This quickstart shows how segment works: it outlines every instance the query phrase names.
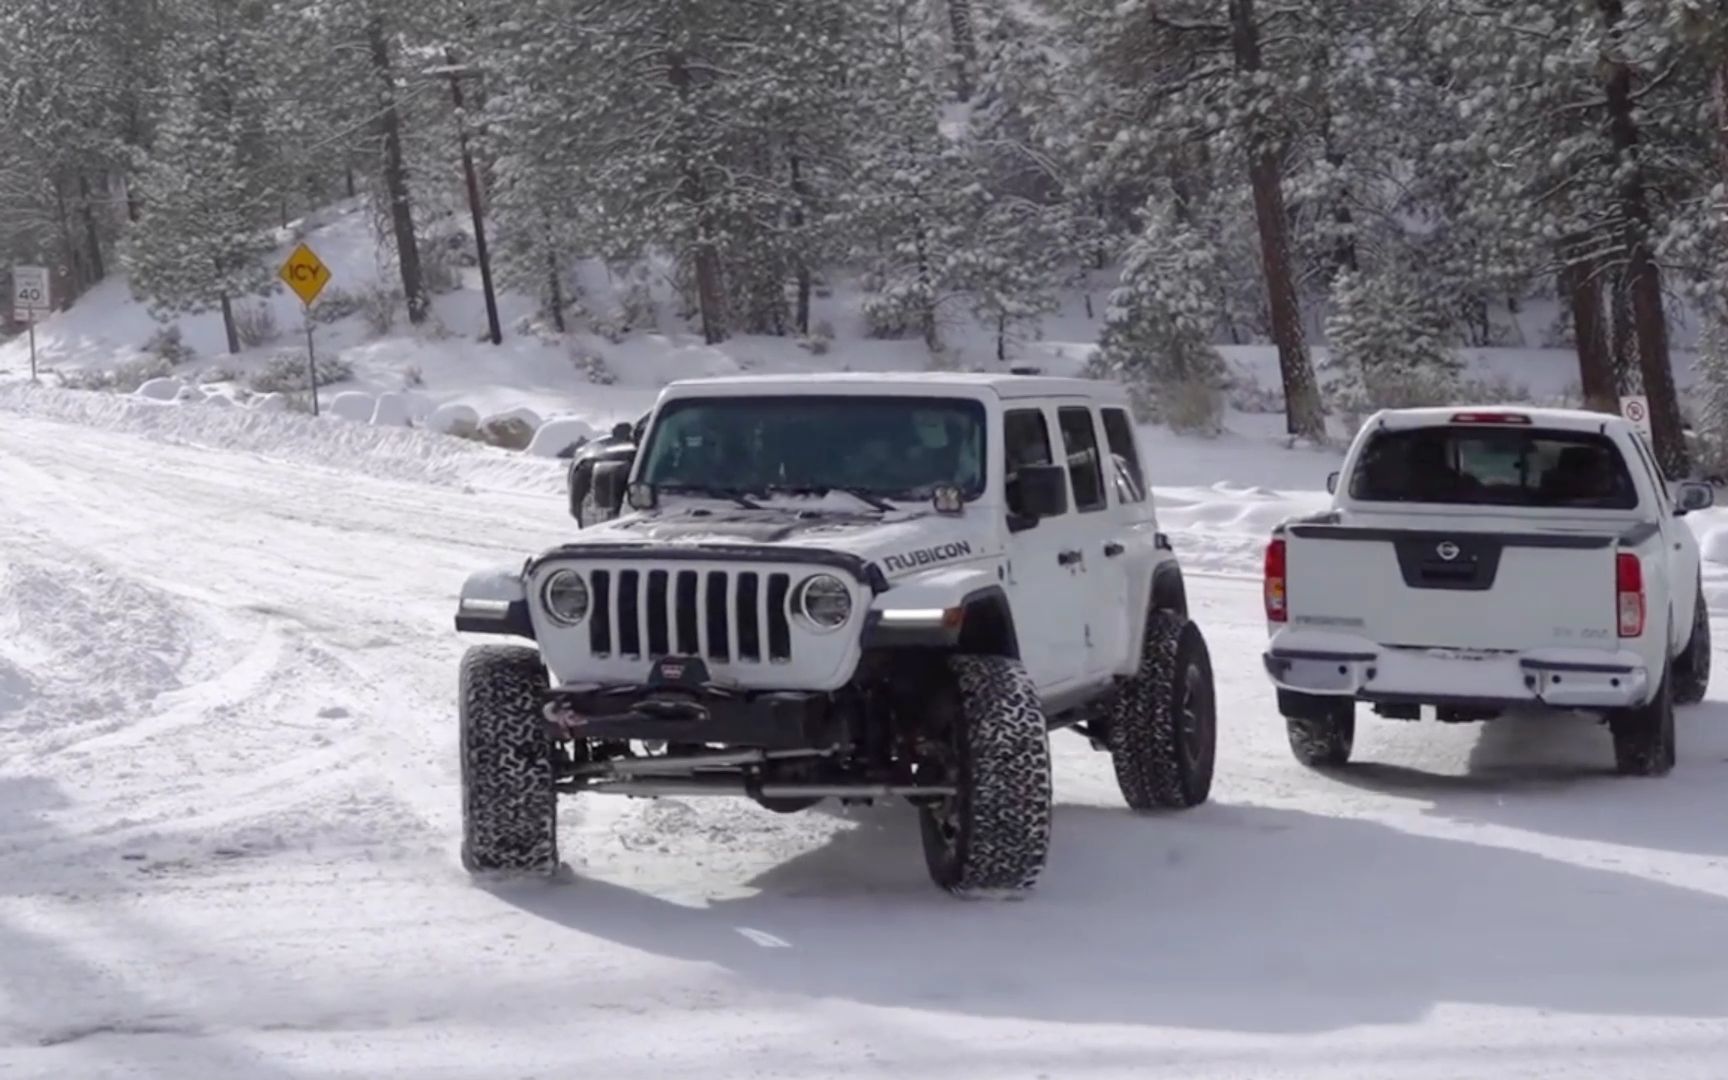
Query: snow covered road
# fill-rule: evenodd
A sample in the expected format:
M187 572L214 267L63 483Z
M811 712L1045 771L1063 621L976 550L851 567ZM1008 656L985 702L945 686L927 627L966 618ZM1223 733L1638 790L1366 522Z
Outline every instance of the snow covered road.
M42 419L56 398L16 395L0 403L0 1077L108 1077L908 1077L1721 1077L1728 1069L1728 688L1680 714L1681 766L1665 781L1616 779L1603 730L1541 719L1457 728L1364 720L1354 769L1328 779L1294 764L1259 664L1258 523L1281 497L1269 492L1163 492L1220 678L1222 732L1214 802L1186 815L1135 817L1122 808L1105 760L1074 735L1058 735L1058 816L1052 858L1038 893L1024 904L955 903L928 886L908 809L777 816L740 801L567 801L563 828L573 881L483 891L457 867L453 603L461 578L481 564L512 561L568 532L553 465L498 488L494 458L392 471L291 442L272 449L221 428L228 450L141 436L124 424Z

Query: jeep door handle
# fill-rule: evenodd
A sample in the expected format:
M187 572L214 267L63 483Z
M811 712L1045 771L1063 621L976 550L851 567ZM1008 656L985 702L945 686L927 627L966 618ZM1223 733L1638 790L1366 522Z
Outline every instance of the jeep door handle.
M1123 554L1125 550L1124 544L1112 541L1105 544L1103 548L1104 554L1108 557L1114 558Z
M1059 553L1058 558L1059 565L1072 565L1083 561L1083 553L1078 550L1067 550Z

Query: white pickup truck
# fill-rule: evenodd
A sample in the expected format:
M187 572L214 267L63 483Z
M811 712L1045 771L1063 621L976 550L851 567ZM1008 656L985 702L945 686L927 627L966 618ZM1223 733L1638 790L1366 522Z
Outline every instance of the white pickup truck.
M1328 486L1335 496L1330 511L1277 526L1265 554L1264 598L1271 643L1264 657L1297 759L1310 766L1342 766L1351 754L1357 700L1389 718L1418 719L1428 705L1446 722L1486 720L1517 709L1575 710L1604 719L1612 732L1617 768L1623 774L1666 775L1675 761L1674 705L1700 701L1709 679L1710 627L1701 589L1699 548L1683 516L1714 503L1709 485L1682 481L1671 491L1644 436L1625 419L1592 412L1493 407L1389 410L1368 419Z

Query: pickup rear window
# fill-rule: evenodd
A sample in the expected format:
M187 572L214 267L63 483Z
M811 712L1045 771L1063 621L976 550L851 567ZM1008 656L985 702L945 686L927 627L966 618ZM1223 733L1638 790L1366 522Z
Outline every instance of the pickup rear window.
M1452 426L1376 433L1366 447L1350 481L1350 496L1359 501L1494 505L1536 508L1634 509L1639 498L1619 449L1606 437L1589 432Z

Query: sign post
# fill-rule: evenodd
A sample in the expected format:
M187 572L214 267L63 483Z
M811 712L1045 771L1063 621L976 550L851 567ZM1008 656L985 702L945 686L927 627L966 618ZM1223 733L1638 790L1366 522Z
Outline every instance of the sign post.
M278 275L302 301L308 349L309 382L312 398L313 416L319 416L318 390L311 311L313 303L332 277L330 270L306 244L300 243L280 267Z
M1647 439L1654 439L1647 396L1640 395L1636 396L1622 396L1620 400L1623 417L1633 423Z
M49 271L46 267L15 265L12 272L15 317L27 324L29 336L31 378L33 382L38 381L34 325L39 318L51 311L51 291Z

